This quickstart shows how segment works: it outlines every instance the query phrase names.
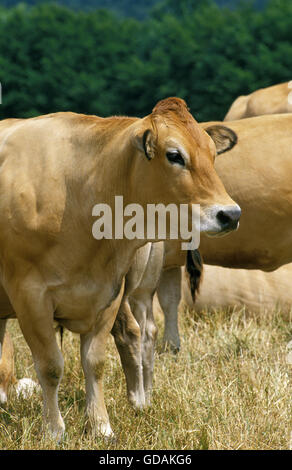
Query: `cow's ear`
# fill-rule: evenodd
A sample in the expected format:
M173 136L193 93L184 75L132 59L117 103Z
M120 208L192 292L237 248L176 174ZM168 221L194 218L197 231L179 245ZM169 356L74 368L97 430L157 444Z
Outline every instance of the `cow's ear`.
M134 141L135 145L140 151L144 153L147 159L150 160L154 158L155 152L155 141L154 136L152 130L148 129L147 129L142 132L138 134L135 135Z
M212 125L204 129L210 136L214 142L216 146L217 152L218 155L223 153L231 149L236 145L238 140L237 135L233 130L228 127L221 125Z

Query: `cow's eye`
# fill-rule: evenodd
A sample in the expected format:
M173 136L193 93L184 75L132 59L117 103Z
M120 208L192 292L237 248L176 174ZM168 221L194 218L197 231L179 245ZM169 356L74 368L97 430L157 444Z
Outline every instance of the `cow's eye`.
M181 154L178 150L174 150L176 151L171 151L166 153L166 157L171 164L178 164L181 166L185 166L185 161Z

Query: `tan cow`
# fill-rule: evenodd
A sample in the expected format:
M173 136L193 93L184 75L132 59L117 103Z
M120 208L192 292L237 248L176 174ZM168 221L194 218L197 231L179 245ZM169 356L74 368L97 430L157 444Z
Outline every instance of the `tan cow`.
M234 101L224 119L224 121L232 121L250 117L271 114L289 113L292 112L292 81L279 84L265 88L260 89L248 95L239 97Z
M281 292L282 302L281 307L289 308L289 275L285 280L285 274L292 266L281 266L292 262L292 190L292 114L257 117L229 123L228 126L236 132L238 139L237 145L229 151L217 157L215 167L229 192L240 205L243 210L239 229L226 238L208 238L202 235L200 248L206 263L238 269L228 270L229 275L235 279L235 286L231 282L229 291L237 292L236 296L242 298L244 302L254 306L256 295L255 288L245 292L241 290L240 282L236 283L242 274L240 268L249 269L244 278L257 279L257 285L262 278L263 286L267 285L267 279L277 279L279 290L273 289L265 290L264 306L274 305ZM178 308L181 298L181 268L186 262L186 252L182 251L180 243L172 240L164 242L165 248L164 268L157 289L157 293L160 305L165 317L164 343L175 351L179 351L180 343L178 327ZM193 277L200 278L202 263L197 254L192 267ZM212 299L216 298L214 305L225 304L225 293L215 289ZM208 271L202 289L202 297L209 290ZM141 381L136 373L136 383L131 385L133 390L138 390ZM133 355L137 364L139 363L138 352L134 350ZM202 127L210 127L215 123L204 123ZM189 297L189 288L184 279L184 285ZM272 271L279 270L268 274L255 270ZM263 291L259 290L260 294L256 305L263 296ZM285 297L282 293L287 285ZM193 283L196 290L196 278ZM225 282L220 278L217 282ZM269 285L273 285L273 281L269 281ZM188 303L193 305L189 298ZM198 306L203 307L201 302Z
M203 279L194 304L188 285L183 275L182 294L182 300L191 308L195 308L197 312L201 312L214 309L226 309L230 308L236 310L244 307L249 311L257 313L263 313L277 309L281 309L282 314L288 315L291 312L292 304L291 282L292 278L292 264L290 263L270 273L257 270L231 269L217 266L204 265Z
M14 352L12 340L8 332L5 333L5 321L0 320L0 404L6 403L9 389L10 386L16 382L14 375Z
M212 239L202 235L200 247L205 263L230 268L257 269L265 271L273 271L285 264L292 262L292 244L290 223L292 223L292 113L251 118L227 123L229 127L235 131L238 137L238 144L232 149L216 159L215 167L229 193L242 209L242 215L239 229L226 239ZM181 266L185 264L186 256L177 242L166 242L166 255L164 269L158 290L158 297L165 316L165 341L177 350L180 346L177 319L177 311L181 296ZM211 126L209 122L201 126Z
M102 118L71 113L58 113L25 120L11 120L0 122L0 189L0 248L2 292L0 318L17 317L24 336L31 350L44 398L44 419L54 436L60 437L64 430L64 423L59 411L57 393L63 370L63 359L55 338L54 321L74 332L79 333L81 338L81 360L85 376L87 411L91 428L108 436L112 433L104 401L102 384L106 342L113 325L123 294L124 277L128 272L137 250L146 244L147 239L103 238L98 240L93 237L93 208L99 203L109 206L114 219L122 214L115 213L115 195L123 196L124 206L134 202L145 210L148 203L201 204L201 230L212 233L224 233L237 228L240 210L227 194L213 167L216 149L213 141L188 112L185 102L177 98L169 98L157 103L151 114L142 119L122 117ZM219 125L208 130L217 143L219 154L236 143L236 133Z

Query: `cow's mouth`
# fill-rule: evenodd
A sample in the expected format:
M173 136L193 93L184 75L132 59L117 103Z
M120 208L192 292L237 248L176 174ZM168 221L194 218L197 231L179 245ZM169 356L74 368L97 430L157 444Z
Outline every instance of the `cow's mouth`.
M232 232L237 230L239 226L239 222L238 222L236 227L235 228L231 228L224 230L219 231L215 231L205 232L206 236L207 236L210 238L221 238L227 235Z

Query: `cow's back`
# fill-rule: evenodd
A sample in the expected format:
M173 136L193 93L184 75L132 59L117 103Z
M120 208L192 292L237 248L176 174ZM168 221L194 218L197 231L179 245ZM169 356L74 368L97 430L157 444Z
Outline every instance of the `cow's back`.
M215 266L205 265L203 280L194 306L188 289L187 282L183 279L183 298L189 307L194 308L199 312L209 310L214 308L219 309L238 309L244 306L250 311L258 313L262 313L279 308L286 313L290 313L292 302L291 284L292 278L292 264L288 264L271 273L267 273L257 270L232 269Z
M248 96L240 96L233 102L226 115L224 119L224 121L232 121L241 119L245 117L246 117L246 112L248 101L250 97L250 95L246 95Z
M285 83L266 88L261 89L256 91L250 95L247 106L246 113L245 117L252 117L261 115L272 114L286 113L292 111L292 106L290 106L288 97L291 90L288 86L289 82L285 82Z
M292 204L291 179L292 169L292 114L279 114L245 119L228 123L228 127L235 131L238 136L238 143L233 149L217 157L215 163L215 167L227 190L242 209L241 221L238 230L227 237L212 240L202 236L200 247L205 263L235 268L273 270L284 264L292 262L291 238Z
M22 119L12 118L7 118L9 119L4 119L0 121L0 136L2 131L3 132L6 129L11 128L12 125L17 122L22 121Z
M291 86L292 82L291 81L254 91L254 92L246 96L240 96L234 101L224 119L224 121L228 121L270 114L279 114L292 112L292 90Z

